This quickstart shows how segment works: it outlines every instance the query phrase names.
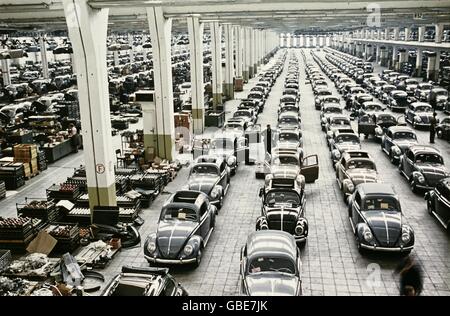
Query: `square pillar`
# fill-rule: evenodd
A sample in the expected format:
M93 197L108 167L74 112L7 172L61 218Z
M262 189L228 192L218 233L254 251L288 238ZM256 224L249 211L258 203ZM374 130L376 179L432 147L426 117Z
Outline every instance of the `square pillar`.
M9 59L2 59L1 62L2 71L2 75L4 87L5 87L11 84L11 79L10 68Z
M175 138L173 96L173 91L171 55L171 38L172 20L164 17L163 9L160 7L148 7L146 10L152 46L153 62L154 86L155 96L154 100L156 112L156 128L154 134L144 134L144 144L146 148L151 147L155 149L156 155L163 159L173 160L174 156L174 142Z
M217 106L222 104L222 52L221 33L222 35L221 27L217 21L210 23L211 39L211 44L212 64L211 68L212 74L212 83L213 105L213 110L217 110Z
M405 39L403 40L407 41L410 41L410 35L411 29L408 27L407 26L404 30L405 35Z
M444 24L442 23L437 23L435 26L435 42L437 43L441 43L442 41L443 34L443 30Z
M233 25L229 24L224 25L225 41L225 71L224 94L230 99L234 99L234 46Z
M84 154L90 210L97 206L116 206L116 193L111 129L106 54L106 48L108 17L108 9L92 9L89 5L87 0L62 0L68 31L77 65L77 77L78 93L83 140Z
M130 63L133 63L135 59L134 58L134 49L133 40L133 36L132 34L128 34L128 42L130 47L129 52Z
M47 54L46 41L42 35L39 39L39 43L40 47L41 58L42 74L44 79L48 79L49 77L48 62L47 58Z
M424 42L425 26L419 26L418 29L418 42Z
M391 61L389 65L389 68L397 70L398 52L398 47L394 46L392 48L392 57Z
M203 33L204 25L199 20L199 16L189 16L187 20L189 40L190 58L191 91L192 105L193 133L195 134L199 134L203 133L205 125L204 122L204 90L203 67Z
M421 49L417 49L416 52L416 62L414 76L418 77L422 76L422 66L423 52Z
M250 28L248 27L244 27L243 30L243 76L244 82L248 82L248 81L250 77L250 70L251 64L250 66L251 52L251 43L250 39L251 37L250 32ZM284 36L280 38L284 39Z
M394 31L393 34L393 38L394 36L393 40L395 41L398 41L399 39L399 27L396 27L392 30Z
M440 61L440 52L430 52L428 55L427 75L427 80L429 80L437 82L438 80L439 69Z

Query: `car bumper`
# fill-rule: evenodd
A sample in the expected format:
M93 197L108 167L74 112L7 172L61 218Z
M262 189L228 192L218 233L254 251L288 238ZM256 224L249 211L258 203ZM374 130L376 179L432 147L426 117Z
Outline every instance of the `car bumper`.
M405 111L406 109L406 107L402 106L397 106L391 105L392 112L393 111Z
M380 247L371 245L361 244L361 248L367 249L368 250L386 252L404 252L409 251L413 249L413 246L403 247Z
M152 263L171 264L177 265L190 264L194 263L196 260L196 258L186 259L164 259L153 257L149 257L151 256L144 255L145 259L149 262Z
M415 125L418 127L430 127L431 124L429 123L421 123L415 122Z
M308 236L295 236L294 234L294 238L296 242L297 243L301 243L306 241L307 237Z
M416 188L424 190L432 190L435 188L432 186L420 184L416 184Z

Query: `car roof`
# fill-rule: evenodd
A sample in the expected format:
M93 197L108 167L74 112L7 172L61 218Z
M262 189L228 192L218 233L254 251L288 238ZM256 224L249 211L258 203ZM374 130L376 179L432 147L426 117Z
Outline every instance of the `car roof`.
M412 129L406 126L400 126L396 125L398 126L393 126L389 127L389 131L390 130L395 133L396 132L415 132Z
M203 203L208 200L208 196L204 193L199 191L191 190L181 190L176 192L170 196L163 206L163 208L171 207L186 208L190 208L194 209L198 211Z
M289 257L295 260L297 256L297 248L296 243L294 237L290 234L286 232L278 230L261 230L252 233L248 236L246 246L247 244L247 255L249 258L258 256L263 255L272 255L285 257Z
M436 148L431 146L425 145L414 145L409 147L409 150L416 154L424 152L437 154L441 155L440 151Z
M415 102L411 103L411 106L415 107L420 106L425 106L430 107L432 106L428 103L424 102Z
M373 195L376 196L385 195L392 196L396 196L396 194L392 186L386 183L362 183L357 186L357 189L360 193L362 198Z
M344 157L347 159L362 158L372 160L372 158L370 154L366 151L362 150L348 150L343 153L343 157Z
M223 158L219 156L211 155L202 155L198 157L197 157L195 161L195 165L200 164L214 164L218 166L223 162Z

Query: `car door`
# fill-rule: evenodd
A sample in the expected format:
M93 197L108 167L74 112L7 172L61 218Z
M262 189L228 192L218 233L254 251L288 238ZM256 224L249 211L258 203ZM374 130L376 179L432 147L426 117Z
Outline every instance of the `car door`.
M403 162L403 169L406 175L409 177L414 170L414 153L408 149L407 149L405 153L405 158Z
M392 146L392 131L388 130L385 135L384 142L384 149L389 153Z
M318 155L311 155L306 157L302 160L301 173L305 178L306 183L311 183L316 182L314 181L318 179L319 173Z
M352 213L351 215L353 224L354 224L355 229L356 231L356 226L362 221L361 210L361 205L362 201L359 192L356 192L353 200L352 209Z
M450 191L448 187L445 182L439 182L437 186L435 191L436 197L436 205L435 210L438 215L445 224L447 224L450 220Z
M201 206L200 209L200 232L199 232L202 238L205 239L210 229L211 219L211 215L210 206L208 201L204 201Z
M367 135L374 134L375 128L376 126L374 121L370 115L364 115L360 117L358 121L358 134L363 134Z

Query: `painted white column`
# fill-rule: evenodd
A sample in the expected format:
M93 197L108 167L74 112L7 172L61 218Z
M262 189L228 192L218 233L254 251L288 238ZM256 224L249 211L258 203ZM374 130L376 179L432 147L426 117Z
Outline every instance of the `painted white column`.
M235 41L236 47L235 53L236 55L236 77L242 78L243 76L243 69L244 49L243 28L240 26L234 26Z
M399 27L395 27L393 30L393 38L394 36L393 40L395 41L398 41L399 39Z
M410 41L410 35L411 29L409 27L405 27L404 34L405 32L405 41Z
M164 159L173 160L174 156L174 145L175 137L173 99L173 90L171 54L171 40L172 20L164 17L163 7L147 7L146 9L151 41L152 43L153 67L155 94L156 122L156 130L154 134L144 135L144 143L155 146L157 155Z
M419 26L418 29L418 42L424 42L425 26Z
M256 34L256 30L252 28L250 33L251 35L251 43L250 48L251 48L250 67L250 77L252 78L256 75L257 71L257 63L256 58L257 51L256 53L257 45Z
M211 45L212 63L211 67L212 75L212 82L213 104L213 109L216 110L218 104L222 104L222 67L222 56L221 31L221 27L218 22L210 22L211 38Z
M2 59L1 62L2 70L2 74L3 82L5 87L11 84L11 77L10 70L9 59Z
M203 68L203 32L204 24L200 23L199 16L189 16L187 20L189 40L190 58L191 93L192 101L192 108L193 130L194 134L199 134L203 133L205 125L204 122L204 91Z
M49 77L48 61L47 56L46 41L43 36L40 36L39 41L41 57L41 61L42 71L43 78L48 79Z
M234 27L230 24L224 25L225 45L225 75L224 90L224 94L230 99L234 99L234 37L233 31Z
M417 49L416 52L416 59L415 72L414 76L418 77L422 76L422 68L423 52L421 49Z
M435 42L437 43L441 43L442 41L443 34L443 30L444 24L442 23L437 23L435 26Z
M91 210L96 206L116 206L116 193L111 128L106 56L106 47L108 16L108 9L92 9L89 5L87 0L62 0L68 31L77 65L77 75L78 95L80 106L84 153L84 157L90 206Z
M130 63L133 63L135 59L134 56L134 51L133 36L132 34L128 34L128 41L130 48L129 53Z

